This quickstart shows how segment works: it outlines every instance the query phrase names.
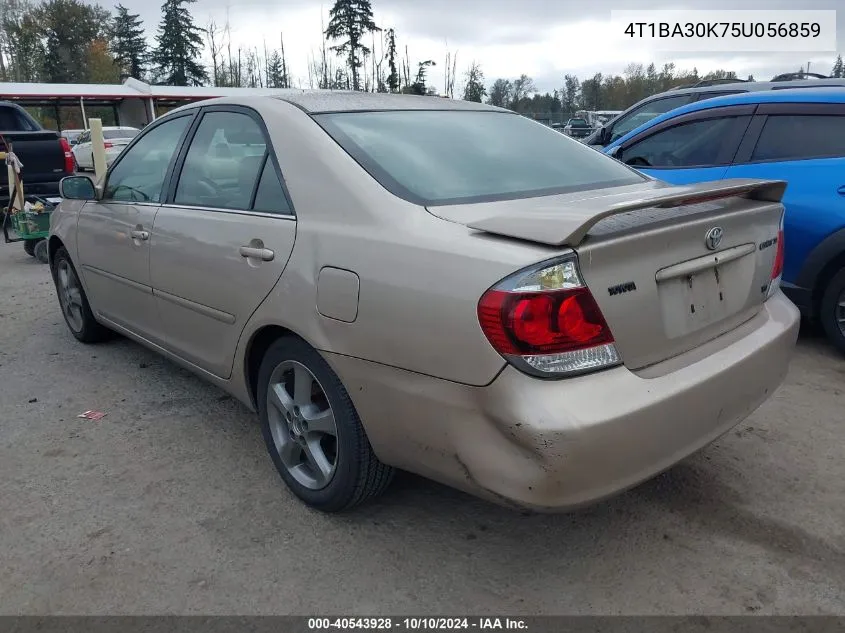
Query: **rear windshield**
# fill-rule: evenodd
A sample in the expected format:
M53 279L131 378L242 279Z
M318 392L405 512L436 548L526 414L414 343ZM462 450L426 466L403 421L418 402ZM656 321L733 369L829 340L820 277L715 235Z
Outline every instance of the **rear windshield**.
M574 119L570 119L570 124L573 125L586 125L587 123L585 119L575 118Z
M139 132L139 130L133 129L120 129L118 130L104 130L103 133L104 139L111 139L134 138Z
M29 120L27 116L14 107L4 107L0 106L0 131L38 131L38 128Z
M392 193L415 203L428 205L479 202L547 195L639 183L645 180L643 176L611 158L556 131L516 114L494 112L449 110L445 111L400 111L333 113L314 116L318 123L377 180Z

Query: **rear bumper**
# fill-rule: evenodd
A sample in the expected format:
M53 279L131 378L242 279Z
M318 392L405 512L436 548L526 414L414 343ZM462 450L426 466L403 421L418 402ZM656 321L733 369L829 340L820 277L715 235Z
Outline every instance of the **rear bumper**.
M487 387L471 387L347 357L326 355L346 386L358 410L376 454L387 463L506 504L541 510L565 510L594 502L628 488L655 475L712 442L750 414L774 392L785 376L798 333L799 312L780 292L750 322L693 352L649 369L649 378L621 367L567 380L545 381L527 376L509 366Z

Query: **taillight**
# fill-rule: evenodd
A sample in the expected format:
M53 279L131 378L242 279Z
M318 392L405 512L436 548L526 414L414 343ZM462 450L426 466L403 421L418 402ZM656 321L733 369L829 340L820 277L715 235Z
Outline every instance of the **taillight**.
M113 147L113 144L108 142L104 142L104 148L108 149Z
M60 137L60 142L61 148L64 154L64 169L65 173L73 173L75 165L74 164L74 158L68 141L65 137Z
M558 260L544 263L517 273L503 280L484 294L478 303L478 318L483 331L493 347L509 361L523 371L548 377L581 373L620 364L620 360L611 331L591 293L581 279L575 255Z
M779 228L776 245L776 252L771 273L771 280L768 292L767 297L771 297L780 286L783 271L784 261L784 233L783 218L782 216Z

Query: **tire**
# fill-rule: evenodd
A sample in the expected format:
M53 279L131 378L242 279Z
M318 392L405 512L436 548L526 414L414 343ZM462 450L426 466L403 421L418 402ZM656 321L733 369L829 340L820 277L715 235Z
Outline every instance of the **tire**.
M845 267L832 276L825 289L820 306L819 318L828 339L845 355Z
M35 248L37 241L35 240L24 240L23 245L24 251L29 255L35 257Z
M110 338L111 332L97 321L92 312L83 287L79 281L78 275L65 248L61 246L54 255L52 265L52 273L62 313L68 327L75 338L84 343L96 343ZM78 290L78 303L75 299L73 302L77 307L71 310L67 308L68 297L64 295L66 291L61 280L63 272L75 279L75 290ZM44 242L46 248L46 239Z
M46 239L42 239L37 241L34 245L33 250L33 255L40 263L45 264L49 263L48 245Z
M258 407L262 431L267 449L282 479L291 491L307 505L324 512L338 512L352 508L383 493L392 480L394 469L380 462L374 453L351 399L340 380L320 354L301 339L291 336L278 339L265 353L258 374ZM308 418L305 414L306 407L285 420L285 412L290 410L271 403L268 395L278 394L281 387L292 405L296 399L295 387L304 367L313 380L308 391ZM321 409L323 405L327 406L333 420L335 435L305 430L307 420L324 419L325 411L312 413ZM303 462L293 469L286 465L282 452L289 456L298 449ZM331 463L333 469L330 476L321 477L314 465L319 461L325 465ZM314 459L315 449L326 459ZM317 443L307 438L322 437ZM298 443L294 438L297 432L301 433ZM318 447L306 451L305 445ZM329 459L334 445L334 460Z

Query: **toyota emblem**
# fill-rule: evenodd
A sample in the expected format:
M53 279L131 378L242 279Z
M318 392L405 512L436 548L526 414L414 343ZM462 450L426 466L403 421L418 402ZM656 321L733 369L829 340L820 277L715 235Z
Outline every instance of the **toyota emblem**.
M705 237L705 243L706 247L710 250L716 250L719 246L722 240L723 236L723 229L720 227L712 227L707 233Z

